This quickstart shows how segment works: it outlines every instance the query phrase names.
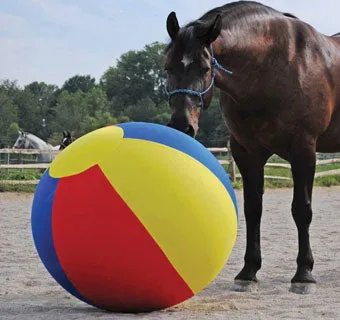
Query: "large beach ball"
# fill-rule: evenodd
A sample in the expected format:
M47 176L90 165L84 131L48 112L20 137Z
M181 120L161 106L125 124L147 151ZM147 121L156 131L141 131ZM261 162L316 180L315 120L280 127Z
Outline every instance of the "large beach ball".
M99 129L85 135L74 142L56 157L42 177L35 192L32 210L32 228L35 245L42 261L49 272L60 285L70 293L81 300L102 309L120 312L136 312L157 310L176 305L201 291L216 277L226 262L233 248L237 231L237 210L234 192L227 174L213 155L200 143L179 131L164 126L148 123L132 122Z

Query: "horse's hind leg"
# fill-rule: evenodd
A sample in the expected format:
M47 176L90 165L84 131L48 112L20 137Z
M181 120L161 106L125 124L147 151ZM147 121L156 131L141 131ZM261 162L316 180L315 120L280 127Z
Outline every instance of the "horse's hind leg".
M316 140L306 134L301 134L291 146L290 155L290 159L294 184L294 193L292 205L292 213L298 232L298 236L299 248L297 260L297 271L291 281L292 282L291 291L298 293L308 293L315 288L315 281L312 275L312 271L314 262L310 246L309 235L309 227L312 220L312 209L311 205L312 199L312 192L315 169L316 157Z
M268 150L263 149L259 147L255 151L249 152L246 150L233 139L231 139L231 148L233 156L241 173L243 181L244 203L244 209L247 233L246 251L244 259L245 264L242 270L235 278L234 290L241 291L248 291L252 289L253 284L257 282L256 273L261 267L260 229L260 225L262 212L262 201L264 190L264 166L271 154Z

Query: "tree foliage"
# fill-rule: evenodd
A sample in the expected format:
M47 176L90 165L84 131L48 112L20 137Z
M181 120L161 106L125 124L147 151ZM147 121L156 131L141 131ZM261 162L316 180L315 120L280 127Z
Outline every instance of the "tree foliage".
M78 75L76 75L70 78L71 79L66 80L62 87L62 90L66 90L70 93L74 93L78 91L79 90L85 93L88 92L95 87L95 78L93 78L89 75L83 75L85 76Z
M13 99L13 95L14 91L11 83L9 88L8 86L9 82L3 82L0 87L0 145L4 146L8 146L11 140L12 136L11 137L13 127L17 126L18 118L18 107L14 104Z
M110 67L103 75L100 82L107 93L109 100L114 100L119 106L126 105L135 105L143 99L150 98L156 105L165 98L163 89L165 78L163 70L163 62L164 58L163 53L165 44L155 43L153 45L149 45L140 51L130 51L122 55L115 66Z
M21 88L15 81L6 80L0 81L0 147L12 146L18 134L19 129L32 133L53 144L60 144L63 130L69 130L76 138L95 129L111 124L130 121L144 121L165 124L170 120L170 109L164 92L165 76L163 69L165 44L159 43L154 43L146 46L141 51L130 51L122 55L114 66L110 66L97 83L95 78L88 75L76 75L65 81L61 88L41 82L33 82ZM216 92L210 107L208 111L202 114L198 139L208 146L226 145L228 133L220 115L218 100L218 92Z

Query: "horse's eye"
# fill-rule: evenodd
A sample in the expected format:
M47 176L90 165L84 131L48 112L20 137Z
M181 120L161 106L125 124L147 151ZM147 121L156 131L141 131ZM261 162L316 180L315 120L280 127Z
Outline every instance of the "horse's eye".
M203 68L202 69L203 73L206 73L210 71L210 68L209 67L205 67Z

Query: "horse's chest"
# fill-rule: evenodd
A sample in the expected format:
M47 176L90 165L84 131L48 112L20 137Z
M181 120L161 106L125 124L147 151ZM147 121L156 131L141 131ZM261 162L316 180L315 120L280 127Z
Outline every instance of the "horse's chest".
M243 146L250 149L255 145L259 145L270 150L276 149L279 146L284 148L287 142L287 123L284 124L281 120L279 116L266 112L266 110L258 110L251 112L234 111L224 113L228 128L235 139Z

